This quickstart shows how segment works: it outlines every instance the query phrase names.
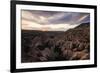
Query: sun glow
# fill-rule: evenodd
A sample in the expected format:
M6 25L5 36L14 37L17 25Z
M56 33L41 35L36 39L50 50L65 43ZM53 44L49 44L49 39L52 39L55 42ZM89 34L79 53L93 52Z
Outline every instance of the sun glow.
M48 31L48 28L44 27L43 28L42 26L41 31Z
M43 29L40 30L43 31L47 31L49 30Z
M65 31L71 28L73 28L77 26L79 25L77 24L72 25L68 24L48 24L42 25L38 23L32 22L33 21L22 20L22 29L30 30L34 30L47 31Z

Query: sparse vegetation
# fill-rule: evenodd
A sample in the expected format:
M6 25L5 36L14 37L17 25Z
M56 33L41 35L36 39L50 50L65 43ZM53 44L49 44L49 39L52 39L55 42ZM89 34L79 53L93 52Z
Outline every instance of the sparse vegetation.
M22 45L21 61L26 63L27 62L37 62L52 61L71 60L85 60L90 58L90 30L90 23L84 23L82 24L81 24L77 27L73 29L71 29L65 32L59 31L43 31L27 30L22 30L22 38L21 43L22 41L21 45Z

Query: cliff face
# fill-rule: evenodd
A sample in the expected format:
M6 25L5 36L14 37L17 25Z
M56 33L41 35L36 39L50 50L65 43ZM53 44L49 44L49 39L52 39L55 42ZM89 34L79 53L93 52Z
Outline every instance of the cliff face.
M21 56L22 62L35 62L52 61L57 61L66 60L64 61L71 60L86 60L90 58L90 30L90 23L85 23L81 24L75 28L73 29L71 29L65 32L57 31L59 32L55 31L36 31L22 30L22 51Z

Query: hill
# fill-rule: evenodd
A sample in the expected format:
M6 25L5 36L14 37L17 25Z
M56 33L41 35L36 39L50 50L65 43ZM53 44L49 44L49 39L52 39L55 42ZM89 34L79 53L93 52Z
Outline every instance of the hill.
M28 30L22 30L22 55L21 59L23 59L20 61L25 62L36 62L53 61L59 61L76 60L86 60L90 58L90 30L90 23L83 23L81 24L75 28L71 29L68 29L70 30L64 32L60 31L44 31Z

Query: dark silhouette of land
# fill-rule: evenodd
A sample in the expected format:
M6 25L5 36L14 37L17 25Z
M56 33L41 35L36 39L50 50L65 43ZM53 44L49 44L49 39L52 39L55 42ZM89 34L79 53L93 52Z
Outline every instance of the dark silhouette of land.
M68 31L45 31L29 30L22 30L21 39L21 61L22 63L33 62L40 62L57 61L61 61L78 60L85 60L90 59L90 23L83 23L81 24L75 28L67 30Z

